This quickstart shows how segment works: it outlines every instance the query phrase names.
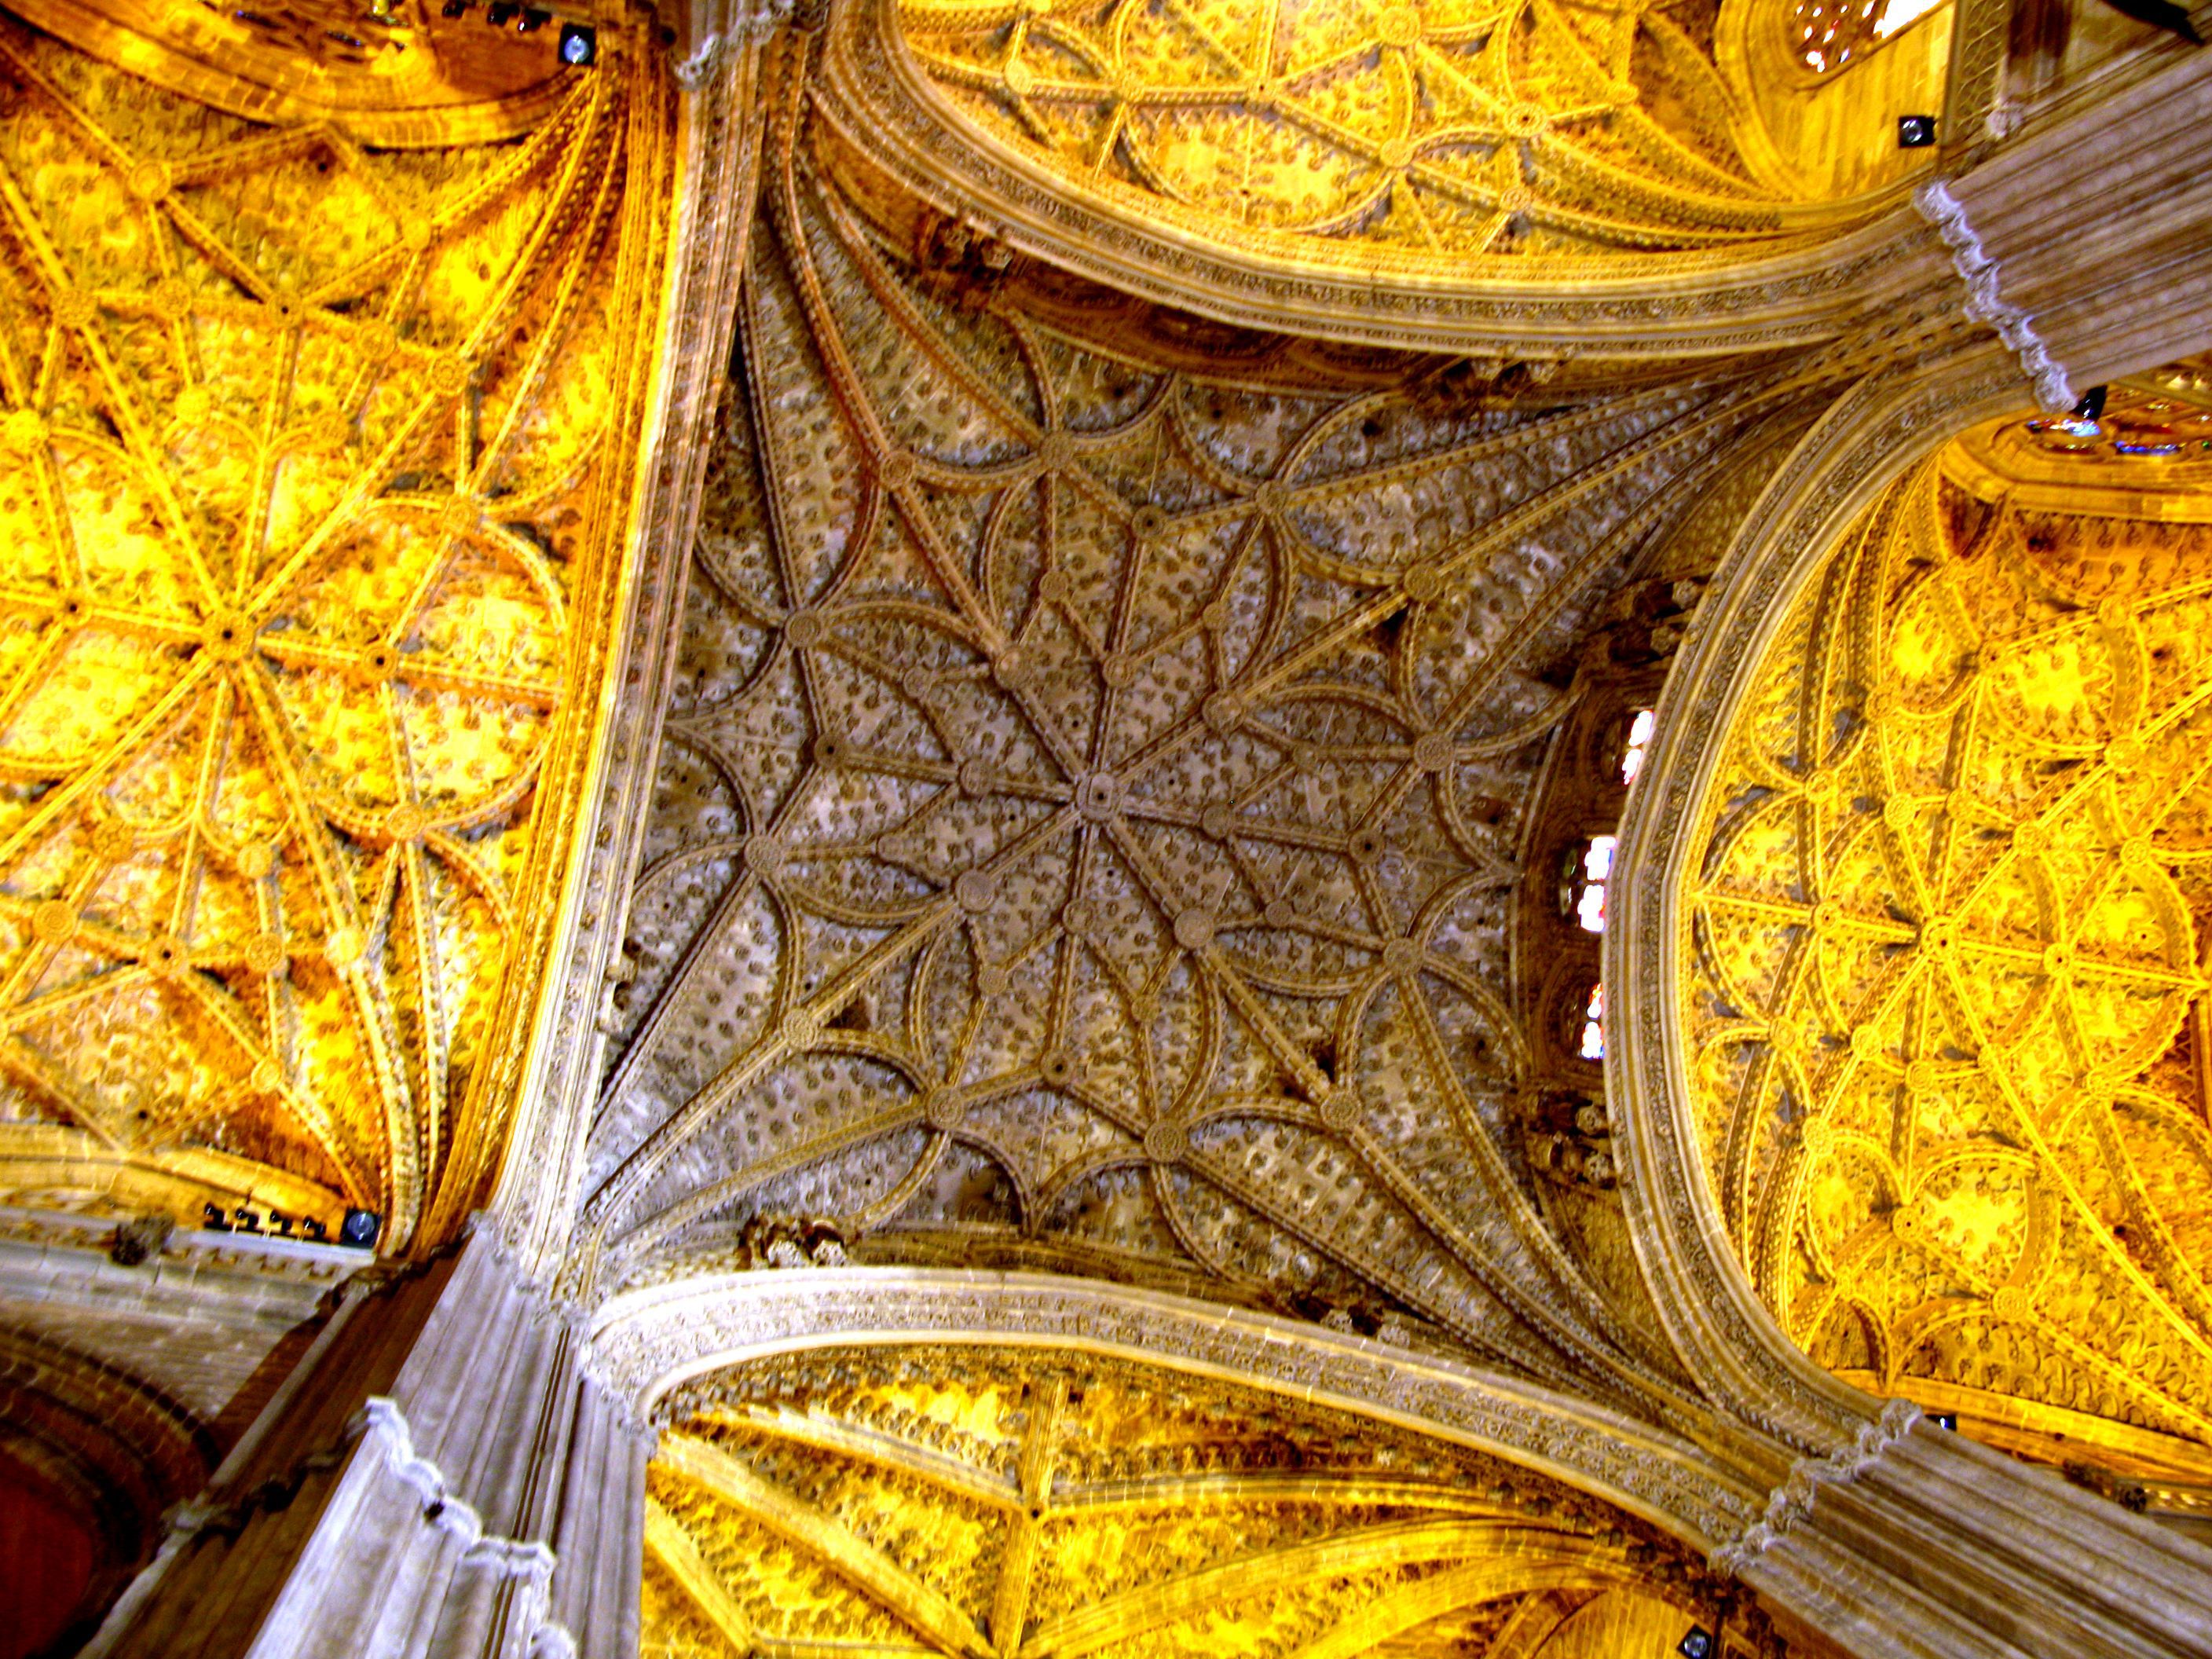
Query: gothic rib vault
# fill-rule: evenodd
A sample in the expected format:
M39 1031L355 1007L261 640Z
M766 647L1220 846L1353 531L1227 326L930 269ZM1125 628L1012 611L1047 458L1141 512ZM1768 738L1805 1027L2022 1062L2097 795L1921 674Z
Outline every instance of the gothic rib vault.
M743 393L709 483L654 805L616 996L617 1030L586 1177L587 1260L608 1287L730 1246L754 1214L833 1218L853 1240L919 1259L1039 1260L1433 1330L1535 1376L1584 1388L1671 1388L1652 1332L1612 1309L1540 1218L1522 1136L1534 1069L1510 990L1517 971L1512 904L1547 734L1576 702L1576 647L1722 444L1802 399L1819 374L1698 380L1552 406L1413 385L1326 396L1216 383L1103 351L1002 303L978 311L875 237L784 132L742 304Z
M896 6L897 38L950 109L1076 191L1212 239L1246 242L1297 259L1462 272L1488 255L1600 258L1618 249L1655 253L1729 247L1834 219L1765 189L1747 170L1729 129L1740 119L1710 56L1717 6L1584 7L1504 3L1342 6L1030 7L1008 27L1006 7L922 3Z
M198 1214L246 1202L335 1229L348 1204L381 1212L397 1249L450 1235L498 1167L535 969L550 929L614 582L643 374L640 306L656 254L654 97L620 70L574 83L526 141L416 151L370 149L335 125L258 125L153 89L11 21L4 25L4 427L7 530L4 768L5 1117L0 1155L16 1199Z
M2206 1158L2203 771L2206 415L2196 362L2115 392L2099 420L1991 423L1947 447L1870 509L1799 602L1761 664L1708 801L1686 956L1698 1115L1721 1210L1759 1293L1814 1359L1878 1392L1902 1390L2030 1455L2106 1465L2187 1513L2202 1509L2207 1480Z
M1592 1659L1715 1630L1729 1659L1896 1650L2015 1655L2045 1610L2178 1654L2197 1590L2147 1571L2164 1536L1917 1425L1914 1408L2169 1518L2206 1510L2206 981L2199 939L2204 360L2145 375L2143 295L2104 276L2080 199L2004 173L2027 144L1943 151L1958 195L1814 198L1742 98L1717 5L858 0L702 13L683 32L602 5L595 66L570 75L473 17L303 0L270 16L114 0L28 0L0 45L0 1291L40 1253L85 1255L92 1218L379 1210L386 1258L337 1316L298 1322L340 1254L117 1229L34 1316L8 1311L7 1455L76 1504L107 1480L103 1595L167 1539L149 1652L195 1621L188 1586L331 1523L408 1586L489 1574L502 1654L639 1641L656 1658L1178 1654ZM1674 854L1636 842L1620 748L1656 700L1654 750L1686 860L1661 984L1613 941L1602 1005L1641 1017L1663 993L1689 1088L1577 1050L1601 959L1575 903L1620 831L1625 890ZM1793 548L1814 578L1774 602L1756 661L1670 667L1720 586ZM1669 1274L1735 1274L1771 1320L1738 1341L1766 1397L1701 1365ZM144 1310L70 1321L148 1237L164 1310L209 1280L206 1328L166 1348ZM1795 544L1775 518L1832 434L1866 509ZM363 1644L476 1618L392 1600L356 1626L340 1572L301 1589ZM293 1413L168 1530L160 1513L240 1443L212 1389ZM2063 1550L1990 1554L2008 1504L2116 1565L2113 1612ZM2094 431L2017 413L2067 368L2117 378ZM1668 1113L1686 1118L1686 1249L1650 1220ZM1684 708L1715 710L1705 794L1683 786ZM377 1467L390 1538L329 1493ZM2157 148L2120 183L2197 197ZM93 1434L71 1393L131 1403Z
M649 1480L646 1595L648 1655L808 1651L1136 1656L1295 1654L1301 1659L1437 1659L1471 1653L1579 1659L1669 1648L1725 1594L1702 1563L1649 1524L1525 1470L1255 1390L1126 1362L988 1348L825 1350L720 1372L686 1386L665 1406L670 1425ZM1753 1640L1766 1633L1755 1613L1740 1629Z

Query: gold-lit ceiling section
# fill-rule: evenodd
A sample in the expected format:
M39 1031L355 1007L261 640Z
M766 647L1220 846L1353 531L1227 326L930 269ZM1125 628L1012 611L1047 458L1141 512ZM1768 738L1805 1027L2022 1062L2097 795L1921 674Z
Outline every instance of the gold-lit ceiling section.
M896 23L921 70L951 110L1069 192L1208 242L1279 261L1404 274L1465 274L1488 258L1601 265L1620 254L1733 257L1824 219L1763 186L1746 167L1731 136L1737 112L1711 55L1717 7L1696 0L1593 6L1534 0L1176 0L1166 5L1092 0L899 0Z
M1023 1351L938 1347L820 1351L735 1368L685 1386L663 1409L669 1420L648 1475L643 1652L652 1659L735 1659L751 1654L1102 1658L1450 1659L1470 1653L1560 1659L1669 1653L1695 1625L1718 1631L1731 1653L1782 1652L1754 1608L1720 1617L1720 1586L1681 1545L1608 1505L1522 1468L1252 1389L1103 1359Z
M800 166L788 132L742 307L743 395L709 479L653 809L612 1002L615 1054L590 1153L587 1264L617 1284L734 1243L751 1217L817 1218L905 1259L1004 1260L1176 1284L1366 1324L1406 1319L1540 1376L1601 1389L1654 1361L1542 1220L1528 1150L1536 1079L1510 1000L1520 836L1593 619L1705 460L1799 386L1705 385L1522 404L1478 380L1322 393L1234 387L1072 338L1006 295L963 295L961 272L913 267Z
M299 125L328 123L360 143L413 147L450 146L518 136L541 125L574 89L556 52L558 31L546 27L525 33L488 27L480 7L460 18L443 17L438 0L271 0L249 7L210 0L18 0L9 9L34 26L175 94L238 117Z
M526 138L414 151L367 149L331 125L258 125L167 94L12 23L0 35L0 1076L5 1079L0 1182L13 1200L176 1209L243 1203L331 1221L346 1203L382 1212L394 1247L457 1223L495 1164L565 850L568 820L605 643L650 336L661 191L654 103L635 107L637 64L615 39Z
M1694 1102L1720 1211L1762 1297L1815 1360L1878 1393L1908 1393L1998 1443L2059 1460L2086 1457L2177 1492L2212 1477L2212 1141L2206 1121L2212 1030L2203 939L2212 883L2212 418L2154 384L2116 388L2104 417L2001 424L1955 442L1883 497L1808 590L1763 659L1708 797L1705 851L1686 908Z

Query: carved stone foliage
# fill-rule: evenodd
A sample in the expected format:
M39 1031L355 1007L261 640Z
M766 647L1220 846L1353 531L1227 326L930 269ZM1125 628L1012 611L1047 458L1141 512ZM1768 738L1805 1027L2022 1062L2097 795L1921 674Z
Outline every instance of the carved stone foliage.
M1589 1282L1540 1223L1513 1109L1529 1066L1507 963L1521 823L1579 637L1680 485L1726 435L1796 388L1651 389L1530 413L1395 391L1332 396L1234 389L1076 343L1013 307L948 302L804 172L787 170L761 234L743 312L743 376L704 514L658 799L629 926L633 973L612 994L618 1044L592 1149L585 1261L617 1280L738 1230L753 1211L833 1219L865 1254L914 1240L1049 1247L1084 1272L1194 1272L1221 1293L1376 1323L1407 1313L1537 1375L1613 1376L1638 1367Z
M1735 106L1710 56L1717 6L1679 3L1581 7L1534 0L1426 0L1423 4L1335 0L1259 7L1219 0L1162 5L1068 0L1012 8L987 1L914 0L896 6L896 28L942 100L981 131L1079 192L1211 240L1276 258L1463 270L1468 261L1508 255L1536 261L1742 247L1805 223L1747 172L1730 136Z
M410 152L364 149L331 127L259 125L185 101L12 25L0 45L0 516L9 551L0 580L0 1139L14 1191L49 1202L119 1201L198 1212L247 1198L334 1224L346 1203L384 1212L389 1247L458 1222L495 1163L566 844L567 812L605 637L657 252L655 106L635 110L624 69L576 79L552 118L516 143Z
M2096 1460L2168 1485L2177 1504L2212 1472L2212 1327L2207 983L2201 955L2212 808L2207 796L2207 529L2161 520L2168 458L2100 452L2097 434L2048 423L1974 434L1899 483L1864 517L1769 648L1703 809L1704 855L1686 909L1693 1098L1710 1176L1731 1237L1762 1297L1811 1357L1854 1382L1964 1413L1966 1427L2016 1450ZM2045 465L2057 441L2080 441L2079 477L2109 505L2134 498L2143 518L2061 512L1991 458Z
M1738 1605L1680 1545L1612 1506L1516 1466L1254 1389L1104 1358L1029 1350L935 1347L828 1349L735 1367L687 1384L663 1403L661 1449L649 1468L643 1651L652 1658L787 1652L1197 1656L1553 1656L1670 1651L1694 1624L1725 1629L1731 1654L1780 1653L1755 1607Z

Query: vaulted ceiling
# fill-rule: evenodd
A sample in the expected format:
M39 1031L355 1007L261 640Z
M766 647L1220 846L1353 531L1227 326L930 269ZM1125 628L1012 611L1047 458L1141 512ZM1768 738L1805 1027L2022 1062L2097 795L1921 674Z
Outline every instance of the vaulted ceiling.
M1537 1079L1517 1013L1515 898L1550 735L1581 694L1580 650L1609 597L1707 479L1711 458L1819 379L1746 376L1571 395L1417 374L1337 392L1237 385L1073 334L1022 300L886 245L783 130L741 306L739 389L710 476L586 1184L587 1252L606 1285L729 1248L754 1216L832 1219L853 1243L908 1259L1030 1261L1425 1330L1541 1377L1587 1388L1657 1385L1657 1339L1607 1299L1540 1213L1523 1127Z
M1847 1378L1964 1413L1969 1430L2033 1455L2103 1462L2195 1510L2212 1474L2212 1133L2208 1133L2208 807L2212 419L2200 360L2114 390L2101 418L1997 423L1954 442L1879 501L1809 587L1767 650L1709 797L1687 957L1698 1115L1715 1192L1747 1271L1795 1341Z
M0 1180L15 1200L166 1210L196 1222L203 1202L336 1223L349 1204L383 1214L390 1247L452 1231L495 1171L564 858L568 800L586 741L628 499L659 201L628 187L657 166L652 114L622 72L572 80L526 140L415 150L367 148L341 124L266 125L161 91L10 21L0 32L0 508L9 555L0 577Z
M688 1384L664 1407L670 1421L649 1478L645 1651L654 1659L730 1655L1280 1656L1284 1658L1583 1659L1670 1651L1694 1626L1727 1626L1729 1591L1680 1544L1623 1512L1515 1466L1243 1387L1077 1353L956 1347L832 1349L732 1368ZM1733 1616L1740 1635L1763 1634L1747 1607Z
M1711 58L1714 3L1589 6L1525 0L1429 0L1429 3L1243 3L1006 5L919 0L895 7L899 39L949 109L1079 196L1215 240L1300 260L1462 274L1488 256L1601 259L1611 253L1730 249L1803 228L1808 216L1751 175L1731 131L1741 118Z
M537 1031L583 1070L605 1038L580 1170L524 1148L563 1290L586 1298L707 1267L831 1260L1048 1269L1292 1314L1691 1429L1709 1420L1644 1293L1636 1238L1606 1181L1561 1182L1560 1139L1609 1134L1599 1067L1560 1060L1534 993L1555 970L1557 837L1611 826L1625 799L1601 706L1665 672L1643 596L1684 610L1793 440L1854 380L1969 333L1931 231L1838 242L1887 202L1804 203L1745 148L1707 4L837 4L783 34L723 137L750 159L726 174L750 235L694 540L633 540L633 507L698 457L647 448L648 400L680 321L660 313L677 173L668 42L609 21L594 72L568 76L421 18L338 52L320 3L254 15L30 0L70 40L0 27L0 1191L92 1211L374 1208L396 1252L449 1240L501 1165ZM2203 471L2191 365L2115 395L2109 425L1974 433L1875 507L1775 639L1708 807L1683 961L1713 1190L1748 1273L1792 1338L1848 1379L1956 1407L1993 1440L2187 1483L2203 1460L2205 973L2197 941ZM654 1483L647 1624L659 1653L1205 1651L1581 1656L1673 1641L1710 1586L1670 1542L1525 1470L1265 1395L1073 1354L892 1350L748 1362L685 1383ZM619 940L598 1034L543 992L568 926ZM636 880L603 892L574 873L629 830L591 805L649 776ZM631 749L605 682L619 650L632 688L672 639L675 666ZM672 629L641 599L676 582Z

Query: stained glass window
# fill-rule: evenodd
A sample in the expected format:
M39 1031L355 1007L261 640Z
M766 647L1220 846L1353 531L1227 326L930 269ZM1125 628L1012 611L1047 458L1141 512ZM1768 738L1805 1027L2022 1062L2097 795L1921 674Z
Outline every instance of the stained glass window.
M1621 781L1624 786L1633 782L1639 774L1644 761L1646 750L1656 726L1656 712L1648 708L1638 711L1633 719L1620 764Z
M1796 13L1796 47L1801 61L1818 72L1833 71L1864 55L1867 51L1936 9L1942 0L1801 0Z
M1613 835L1602 835L1591 837L1582 860L1583 886L1575 908L1582 927L1592 933L1602 933L1606 924L1606 887L1617 842Z
M1603 1028L1604 995L1601 983L1592 987L1587 1005L1580 1048L1581 1057L1590 1060L1602 1060L1605 1053Z

